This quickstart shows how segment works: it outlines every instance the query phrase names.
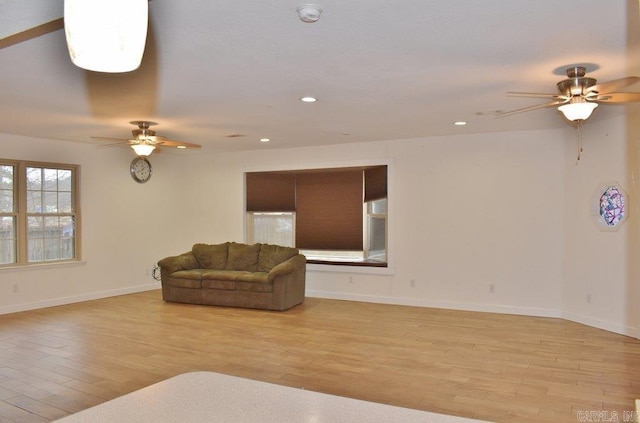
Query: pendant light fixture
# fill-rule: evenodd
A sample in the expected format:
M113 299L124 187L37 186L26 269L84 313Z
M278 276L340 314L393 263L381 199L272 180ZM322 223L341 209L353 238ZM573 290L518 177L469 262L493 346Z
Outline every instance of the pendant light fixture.
M64 0L64 20L67 45L72 62L79 67L91 71L113 73L129 72L138 68L141 62L146 42L148 22L148 0Z

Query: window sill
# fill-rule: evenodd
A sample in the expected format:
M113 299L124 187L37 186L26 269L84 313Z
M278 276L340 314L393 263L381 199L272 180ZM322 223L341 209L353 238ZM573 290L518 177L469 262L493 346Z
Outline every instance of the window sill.
M24 264L18 264L6 265L0 266L0 272L11 271L37 270L41 270L53 268L85 265L87 261L77 260L71 260L69 261L45 262L40 263Z
M314 260L307 260L307 271L327 272L354 273L384 275L393 275L394 271L393 268L389 267L388 263L384 263L384 266L373 266L362 263L354 262L337 262Z
M335 260L307 259L308 264L334 265L339 266L357 266L366 267L387 268L388 266L387 262L372 261L364 260L354 261L340 260L342 261Z

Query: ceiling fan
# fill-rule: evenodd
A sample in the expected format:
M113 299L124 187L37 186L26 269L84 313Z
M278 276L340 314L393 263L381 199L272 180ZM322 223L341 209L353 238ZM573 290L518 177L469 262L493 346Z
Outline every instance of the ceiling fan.
M157 123L149 121L131 121L131 123L139 128L132 130L133 139L125 139L105 137L90 137L94 139L105 140L117 140L118 142L102 146L130 145L137 155L142 156L149 156L156 148L163 147L168 147L181 149L190 148L201 148L200 145L181 141L169 140L164 137L156 135L155 131L148 128L153 125L157 125Z
M568 120L577 122L579 124L588 118L599 103L606 104L615 104L633 102L640 102L640 93L634 92L619 92L617 91L640 81L640 77L631 76L598 84L595 78L586 77L586 68L582 66L574 66L566 69L567 78L557 83L558 94L518 92L508 92L507 95L518 97L546 98L552 101L509 111L496 113L496 117L503 117L538 109L556 106Z

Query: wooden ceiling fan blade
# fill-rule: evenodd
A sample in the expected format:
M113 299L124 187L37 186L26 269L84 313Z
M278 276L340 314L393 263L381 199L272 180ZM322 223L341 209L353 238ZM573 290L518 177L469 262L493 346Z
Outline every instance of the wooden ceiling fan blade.
M107 148L121 146L127 146L131 143L124 141L120 142L112 143L100 145L95 146L98 148Z
M566 96L565 96L558 94L537 93L521 92L507 92L508 97L509 96L516 97L524 97L539 98L562 99L566 99Z
M0 39L0 49L7 47L29 40L36 38L41 36L64 28L64 18L59 18L43 24L26 30Z
M600 94L607 94L613 91L621 89L634 84L640 81L640 77L635 76L632 76L597 84L587 88L586 91L587 93L592 92L596 92Z
M201 148L201 145L186 142L169 140L165 139L161 139L156 142L156 145L159 145L163 147L174 147L197 148Z
M99 137L93 136L90 138L98 140L115 141L119 141L123 143L127 143L131 141L129 139L110 137Z
M628 93L611 93L600 95L595 98L595 101L606 103L621 103L636 102L640 102L640 93L632 92Z
M516 114L530 111L554 106L559 105L566 103L566 100L560 101L554 101L552 102L539 104L527 107L499 113L494 118L500 118Z

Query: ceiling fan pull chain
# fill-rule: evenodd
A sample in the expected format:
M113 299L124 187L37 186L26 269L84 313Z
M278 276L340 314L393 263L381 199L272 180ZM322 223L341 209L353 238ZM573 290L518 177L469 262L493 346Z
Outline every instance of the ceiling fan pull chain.
M576 138L577 156L577 162L579 162L581 158L581 154L583 150L582 143L582 125L583 121L578 119L577 124Z

